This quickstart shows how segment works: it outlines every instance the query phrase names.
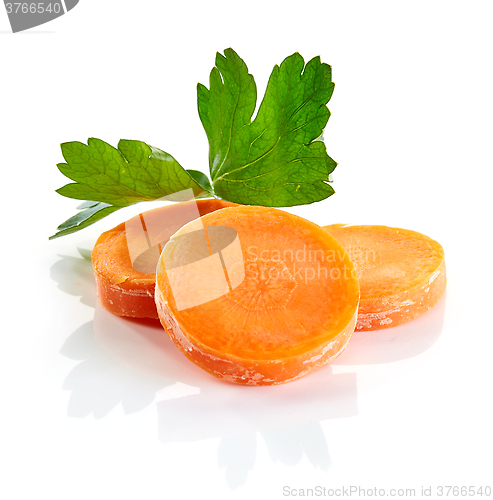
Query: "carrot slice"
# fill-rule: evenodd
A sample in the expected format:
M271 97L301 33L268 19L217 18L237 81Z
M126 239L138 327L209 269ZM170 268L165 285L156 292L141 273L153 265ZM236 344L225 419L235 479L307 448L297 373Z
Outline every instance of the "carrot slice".
M221 200L213 199L169 205L145 212L100 235L91 253L99 300L106 309L116 315L140 318L158 318L154 297L155 283L155 272L161 249L175 231L198 216L227 207L237 206ZM151 226L160 243L149 247L149 242L145 237ZM132 260L129 249L135 254Z
M376 330L396 326L414 319L427 311L435 305L444 293L446 286L446 273L443 247L438 242L420 233L404 229L383 226L335 224L323 227L340 241L350 255L359 278L361 294L356 330Z
M264 207L240 206L211 213L186 225L172 237L162 252L157 274L156 299L160 319L169 336L188 359L211 374L231 382L250 385L272 385L294 380L324 365L341 353L350 339L356 323L359 289L353 266L347 254L338 241L316 224L283 211Z

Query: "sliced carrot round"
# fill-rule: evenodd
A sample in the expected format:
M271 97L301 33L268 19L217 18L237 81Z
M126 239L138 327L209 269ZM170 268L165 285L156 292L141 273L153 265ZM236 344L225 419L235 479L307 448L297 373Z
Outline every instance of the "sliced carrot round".
M446 286L446 273L443 247L438 242L420 233L409 230L384 226L335 224L323 227L344 246L354 264L359 279L361 295L356 330L376 330L392 327L409 321L419 316L434 306L444 293Z
M157 274L156 301L160 319L168 334L187 358L211 374L231 382L250 385L267 385L283 383L300 377L322 366L341 353L351 338L356 323L359 289L353 266L346 252L336 239L318 225L280 210L264 207L240 206L211 213L185 226L172 237L162 252Z
M96 243L92 252L92 259L99 300L106 309L116 315L140 318L158 318L154 297L157 262L162 248L172 234L185 224L198 217L223 208L237 205L222 200L212 199L188 202L165 206L145 212L101 234Z

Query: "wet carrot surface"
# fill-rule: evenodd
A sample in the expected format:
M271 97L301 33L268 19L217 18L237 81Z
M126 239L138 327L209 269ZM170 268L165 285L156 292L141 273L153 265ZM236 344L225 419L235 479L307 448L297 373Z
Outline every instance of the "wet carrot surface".
M204 370L227 381L251 385L267 385L283 383L300 377L324 365L341 353L351 338L356 323L359 289L352 262L339 242L320 226L280 210L262 207L239 206L214 212L188 224L172 237L162 252L157 276L156 299L160 319L168 334L185 356Z
M359 279L361 295L356 330L375 330L392 327L409 321L423 314L435 305L444 293L446 286L446 274L444 252L442 246L434 240L420 233L409 230L384 226L335 224L323 227L344 246L354 264Z
M92 259L99 300L106 309L116 315L140 318L158 318L154 297L156 275L155 271L161 249L173 233L198 215L203 215L225 207L236 206L234 204L220 200L213 199L169 205L145 212L101 234L96 243L92 252ZM149 236L152 230L154 241L150 241Z

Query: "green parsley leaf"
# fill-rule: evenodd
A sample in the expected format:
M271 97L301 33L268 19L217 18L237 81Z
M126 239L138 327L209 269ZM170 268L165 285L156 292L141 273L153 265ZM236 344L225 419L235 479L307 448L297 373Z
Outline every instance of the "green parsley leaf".
M71 198L95 201L87 201L77 207L83 210L60 225L57 232L50 239L73 233L94 223L120 208L134 204L138 202L158 199L167 196L170 201L180 201L179 197L173 198L174 194L187 189L192 189L196 198L210 197L212 188L206 176L198 171L187 171L170 155L141 141L119 140L118 150L100 139L90 138L87 145L80 142L69 142L61 145L63 155L67 163L56 165L63 174L75 182L68 184L57 190L59 194Z
M83 210L58 226L58 232L48 238L50 239L54 239L80 230L92 224L105 217L111 213L121 208L121 207L112 206L108 204L99 202L86 202L76 207Z
M61 195L77 199L98 201L120 207L128 206L138 202L158 199L191 188L197 197L210 194L194 180L192 176L170 155L141 141L120 140L117 149L101 140L90 138L87 145L80 142L69 142L61 145L63 155L67 163L57 165L61 172L76 183L67 184L56 191Z
M66 162L57 165L60 171L73 182L57 190L60 195L86 201L77 208L81 211L60 225L51 239L72 233L90 225L120 208L144 201L156 200L165 197L170 201L183 201L182 191L192 189L195 198L206 198L214 196L236 203L277 207L307 204L325 199L335 192L330 185L332 172L338 164L328 156L323 140L323 132L330 115L327 105L334 90L330 66L321 62L318 56L306 63L298 53L291 55L272 71L263 100L253 121L257 98L256 84L244 61L231 48L216 56L215 66L210 73L210 90L199 83L197 89L199 115L209 140L209 165L212 183L204 173L194 170L186 170L169 154L140 141L120 140L117 149L99 139L90 138L87 143L73 142L61 144L62 152Z
M197 90L199 115L209 140L209 164L214 192L219 197L237 203L278 207L305 204L322 200L333 194L334 190L328 183L330 174L336 167L336 162L328 156L324 143L319 138L331 114L326 105L331 98L334 88L331 78L331 67L321 62L319 57L315 57L306 64L300 54L296 53L284 60L280 66L275 66L270 77L264 98L255 119L251 121L256 104L256 85L245 64L233 49L226 49L223 55L217 53L216 64L210 75L210 90L199 83Z
M193 170L188 169L187 171L192 178L198 185L202 187L207 195L211 195L209 194L212 193L212 186L211 186L209 178L203 173L199 171Z

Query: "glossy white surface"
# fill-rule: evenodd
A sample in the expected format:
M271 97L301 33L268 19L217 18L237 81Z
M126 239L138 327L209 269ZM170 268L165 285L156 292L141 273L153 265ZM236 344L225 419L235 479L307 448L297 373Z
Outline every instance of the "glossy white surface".
M456 485L492 486L491 331L491 209L493 117L491 3L415 2L411 5L393 2L309 2L251 2L243 5L216 1L169 7L167 2L120 2L117 15L113 3L83 0L68 15L25 34L10 35L6 17L0 7L1 94L0 127L2 187L2 334L0 338L2 499L36 499L285 498L283 488L348 487L415 488L419 498L423 486ZM299 381L276 387L239 387L219 382L184 359L158 325L115 318L98 306L90 261L83 258L101 232L126 219L135 209L124 210L80 233L48 242L57 225L73 214L76 203L53 192L66 182L54 165L62 160L58 143L95 136L116 145L119 138L142 139L171 153L187 168L207 169L207 142L196 112L195 84L206 83L216 50L232 46L246 61L262 93L273 64L297 50L307 59L319 54L333 67L336 90L329 105L332 115L325 133L329 153L340 163L334 174L335 195L324 202L290 210L317 223L383 224L418 230L440 241L445 248L449 283L446 296L431 312L405 325L375 333L356 333L348 348L333 364Z

